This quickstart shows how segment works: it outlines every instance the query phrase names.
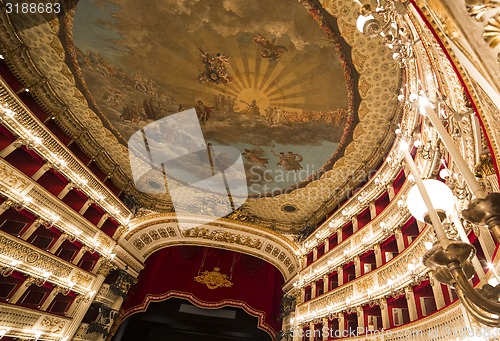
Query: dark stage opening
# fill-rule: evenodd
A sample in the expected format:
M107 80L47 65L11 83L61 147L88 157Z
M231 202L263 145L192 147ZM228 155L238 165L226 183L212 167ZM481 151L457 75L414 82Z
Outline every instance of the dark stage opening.
M208 341L272 341L271 337L265 331L258 328L258 318L250 315L240 308L232 307L226 307L218 309L207 309L198 307L183 299L172 298L165 301L150 303L147 311L129 316L121 325L111 341L197 341L201 340Z

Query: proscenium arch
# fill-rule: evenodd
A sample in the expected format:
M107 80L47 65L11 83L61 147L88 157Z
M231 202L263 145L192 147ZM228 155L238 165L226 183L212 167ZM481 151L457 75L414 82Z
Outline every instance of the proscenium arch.
M255 225L222 218L214 221L212 217L167 213L149 215L132 220L129 225L129 229L119 240L120 246L130 252L142 265L150 255L163 248L178 245L204 246L214 248L227 249L259 258L275 266L283 274L284 282L283 290L289 289L300 268L298 257L298 248L293 242L282 235L268 229ZM186 227L179 228L179 222Z

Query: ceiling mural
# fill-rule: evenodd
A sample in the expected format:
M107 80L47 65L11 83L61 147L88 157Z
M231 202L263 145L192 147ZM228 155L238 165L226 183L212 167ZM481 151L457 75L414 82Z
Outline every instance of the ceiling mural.
M153 122L190 108L195 108L204 138L209 144L235 147L243 155L248 193L251 197L281 193L303 185L339 157L338 147L348 142L345 138L352 129L353 113L353 82L339 42L329 27L299 2L286 0L269 1L223 0L186 1L80 0L74 10L72 32L65 32L74 40L67 47L76 69L81 90L100 117L123 144L135 133ZM165 133L162 138L165 143L172 143L172 138Z
M0 42L5 49L3 55L14 72L30 89L30 94L53 115L53 119L127 196L126 201L157 212L173 212L170 195L152 195L141 190L141 185L157 185L150 181L135 183L127 143L129 138L157 121L174 116L179 110L196 109L192 120L201 128L205 140L216 146L229 146L238 150L247 172L249 193L253 195L230 218L258 224L286 234L295 234L303 228L320 220L341 202L376 169L392 144L393 121L398 112L397 95L401 85L401 73L388 48L378 40L368 38L356 30L355 23L360 10L352 0L282 0L271 2L258 1L189 0L148 2L83 0L76 2L68 1L69 6L63 14L0 17ZM200 215L209 215L218 208L202 201L194 203ZM182 194L186 202L193 203L193 193L186 189Z

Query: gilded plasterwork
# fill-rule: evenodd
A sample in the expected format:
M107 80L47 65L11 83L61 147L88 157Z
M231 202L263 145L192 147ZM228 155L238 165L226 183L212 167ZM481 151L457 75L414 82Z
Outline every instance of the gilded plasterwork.
M454 51L454 47L449 44L448 39L452 40L473 66L479 72L489 81L492 87L498 89L498 58L497 54L498 46L494 50L488 47L486 43L482 41L483 29L488 18L494 17L497 11L491 9L498 9L498 3L486 1L474 1L468 6L463 2L442 1L434 0L429 2L420 0L415 2L428 21L446 49L449 57L457 69L468 90L484 128L494 154L498 158L500 154L498 129L495 129L495 121L498 114L498 108L494 106L490 107L488 101L491 101L476 82L475 77L470 77L467 70L462 66ZM443 28L443 16L462 30L460 35L452 34ZM491 39L495 38L495 33L491 32Z
M217 267L215 267L212 272L207 270L193 279L197 282L206 285L208 289L213 290L219 288L228 287L232 287L234 283L229 280L227 275L220 273L220 269Z
M18 242L14 239L8 238L6 236L0 235L0 254L13 259L24 262L43 271L49 272L56 276L64 278L68 277L72 270L72 267L61 262L56 259L44 254L38 252L32 249L29 244L26 244Z
M157 250L174 245L198 245L228 249L258 257L272 264L282 272L286 282L293 278L299 269L296 246L280 234L270 230L256 226L247 226L241 223L237 224L231 221L209 222L203 223L204 218L182 216L177 218L186 223L192 223L195 227L184 230L180 236L176 231L177 221L172 214L159 214L153 216L150 221L141 219L142 223L134 227L122 240L122 244L129 243L125 247L137 257L143 260L147 258Z
M359 124L354 132L355 140L346 147L344 155L320 179L316 179L307 186L276 197L249 200L244 208L248 213L257 217L257 221L281 231L297 231L308 220L320 216L340 198L334 190L347 186L355 186L357 179L351 179L352 171L366 167L365 162L376 165L380 157L386 153L379 147L384 139L390 139L389 124L394 114L395 96L399 87L399 70L390 57L390 51L376 40L369 41L355 30L354 23L357 16L357 9L354 2L339 0L329 2L327 10L337 17L340 31L353 49L354 64L361 75L359 82L363 85L361 97L363 101L359 109ZM29 29L19 32L19 38L25 45L24 55L29 54L32 60L26 60L20 55L21 51L15 49L5 55L20 75L24 75L34 94L48 108L53 108L56 119L77 141L89 155L98 160L120 187L127 187L130 174L127 151L102 124L89 107L80 92L74 87L75 81L64 65L64 50L61 43L55 37L60 28L56 19ZM4 46L15 46L21 43L5 32L12 32L7 20L3 17L4 29L0 39ZM131 193L141 198L144 204L161 209L170 209L169 203L155 201L136 192L133 187L129 187ZM46 76L47 82L37 83L26 71L31 67L32 62ZM296 204L297 210L293 212L285 212L280 209L291 201ZM58 100L54 100L53 96L57 94ZM57 102L65 105L56 106Z
M206 228L200 227L189 229L184 232L184 237L193 238L200 238L227 243L233 243L238 244L243 246L247 246L251 248L260 249L262 245L262 241L258 239L255 239L226 231L210 230Z

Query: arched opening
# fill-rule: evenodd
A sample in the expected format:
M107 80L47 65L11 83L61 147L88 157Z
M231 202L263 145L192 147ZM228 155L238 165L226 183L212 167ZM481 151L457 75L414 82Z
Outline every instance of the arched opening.
M134 341L139 340L146 341L167 340L197 341L201 339L205 341L231 341L256 340L263 341L272 340L271 336L262 329L257 328L258 318L249 314L241 308L229 307L214 309L200 308L187 300L172 298L165 301L151 303L146 312L135 314L127 318L122 324L111 341Z
M158 330L172 329L172 333L182 333L182 341L198 333L208 333L203 337L221 336L217 340L246 340L256 335L262 335L260 331L272 338L281 329L280 312L280 302L282 297L283 275L275 266L259 258L229 250L200 246L179 245L161 249L146 259L145 268L140 274L137 285L130 290L120 315L125 329L128 324L136 328L151 324L151 316L161 315L162 308L169 312L167 324L161 323L157 326ZM223 314L227 310L235 312L238 317L233 320L231 327L236 334L226 333L230 330L221 330L221 320L216 318L205 318L207 314ZM203 326L214 324L210 329L200 328L197 319L187 318L185 314L174 308L192 306L203 319ZM124 332L118 332L115 337L115 341L127 340L118 337ZM162 340L165 338L156 338L155 333L151 332L151 340ZM177 319L182 326L181 330L174 325ZM238 327L242 338L236 338ZM186 306L179 305L182 299ZM213 335L218 329L221 333ZM254 321L252 328L249 321Z

